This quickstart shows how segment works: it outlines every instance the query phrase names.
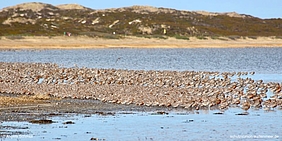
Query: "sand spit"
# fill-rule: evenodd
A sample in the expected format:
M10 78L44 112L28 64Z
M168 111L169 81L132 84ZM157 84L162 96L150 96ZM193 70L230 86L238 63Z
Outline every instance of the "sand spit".
M165 107L182 108L191 110L206 109L212 109L214 108L224 110L234 106L239 107L246 111L250 108L269 110L278 109L282 108L282 97L281 84L274 82L264 83L262 79L256 81L248 77L243 78L242 76L248 76L255 75L254 72L219 72L171 71L156 71L134 70L105 69L83 68L62 68L55 64L45 63L6 63L2 62L0 65L0 93L30 95L44 95L59 98L86 99L93 99L108 103L127 105L161 106Z
M6 37L1 37L0 42L0 49L62 49L72 49L95 48L123 47L142 48L221 48L244 47L282 47L282 39L278 39L269 37L259 37L256 39L247 38L245 39L239 39L233 40L225 38L215 39L208 38L204 40L198 39L195 37L190 37L189 40L184 40L172 38L164 39L149 38L133 37L126 37L122 39L112 39L92 38L81 36L72 36L74 37L60 36L53 37L37 36L32 37L30 36L26 36L18 38L12 36L10 39Z

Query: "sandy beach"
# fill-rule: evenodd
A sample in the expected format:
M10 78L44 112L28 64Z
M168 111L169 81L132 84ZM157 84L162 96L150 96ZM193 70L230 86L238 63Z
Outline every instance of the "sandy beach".
M13 39L5 37L1 37L0 42L0 49L72 49L95 48L102 48L121 47L144 48L220 48L243 47L282 47L282 39L278 39L273 37L258 37L257 39L253 39L249 38L232 40L227 38L214 39L208 38L204 40L194 37L190 37L189 40L184 40L172 38L164 39L150 38L132 37L126 37L122 39L111 39L93 38L82 36L75 36L71 37L63 36L50 37L44 36L24 36L18 39Z

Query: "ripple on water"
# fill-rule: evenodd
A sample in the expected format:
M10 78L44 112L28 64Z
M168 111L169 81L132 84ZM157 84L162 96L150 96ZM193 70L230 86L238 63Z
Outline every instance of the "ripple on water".
M70 50L45 50L35 51L31 50L11 51L0 51L0 60L6 62L50 62L59 64L66 67L73 67L76 63L79 67L100 68L112 68L123 69L146 70L184 70L207 71L227 71L231 72L236 71L254 71L260 74L281 74L282 67L281 63L282 57L282 48L225 48L221 49L215 48L183 49L149 49L141 48L137 49L127 48L113 48L109 49L92 49Z

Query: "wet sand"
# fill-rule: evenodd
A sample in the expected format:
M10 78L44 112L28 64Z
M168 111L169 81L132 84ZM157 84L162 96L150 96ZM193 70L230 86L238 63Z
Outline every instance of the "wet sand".
M281 123L277 122L281 117L281 110L275 112L273 111L265 113L260 110L252 110L250 115L239 115L240 110L232 108L223 113L216 110L211 111L207 110L194 111L190 111L172 108L158 107L150 107L131 105L120 105L100 102L93 100L65 99L52 99L40 101L53 106L43 106L42 104L30 103L27 105L10 109L2 109L3 113L0 116L0 132L1 130L0 138L4 140L56 140L150 140L222 140L251 140L255 139L272 140L281 140ZM0 97L4 96L15 97L15 95L6 95L2 94ZM33 99L31 95L29 98Z
M62 99L53 97L45 96L44 97L32 95L26 96L28 95L6 94L0 94L0 121L30 121L36 119L45 119L50 117L59 116L63 116L67 114L94 114L108 116L115 115L115 113L126 113L131 111L136 112L155 112L157 111L168 112L177 108L166 107L152 106L151 107L145 106L140 106L132 104L128 105L116 104L98 101L99 100L89 100L66 98ZM9 102L9 105L4 104Z
M105 48L120 47L143 48L220 48L243 47L282 47L282 39L278 39L274 37L259 37L256 39L247 38L243 39L238 39L234 40L227 38L214 39L208 38L204 40L202 39L198 39L195 37L190 37L189 40L184 40L172 38L165 39L161 39L151 38L152 39L137 37L126 37L122 39L110 39L92 38L81 36L75 36L71 37L63 36L50 37L42 36L25 36L20 38L15 37L15 39L9 39L5 37L1 37L0 42L0 49L72 49L95 48Z

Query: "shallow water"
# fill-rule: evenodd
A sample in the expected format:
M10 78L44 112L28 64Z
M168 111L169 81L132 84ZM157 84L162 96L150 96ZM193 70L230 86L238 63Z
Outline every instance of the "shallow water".
M31 138L37 140L89 140L92 138L111 140L221 140L251 140L255 139L262 140L282 140L282 111L278 110L267 112L260 110L249 110L250 115L235 115L242 112L238 107L225 111L223 115L215 115L216 111L206 111L200 110L199 114L186 111L176 112L171 112L167 115L156 115L149 113L143 113L137 112L133 114L117 114L114 116L105 116L93 115L89 117L85 117L85 115L75 115L63 117L55 117L51 119L58 122L46 125L41 125L24 122L4 122L0 124L2 126L15 126L28 127L28 129L0 129L0 137L7 131L22 131L23 134L8 136L0 140L31 140ZM194 49L143 49L121 48L113 48L109 49L61 50L30 50L0 51L0 61L5 62L48 62L55 63L65 67L74 67L76 64L78 67L99 68L134 69L135 70L175 70L180 71L184 70L205 71L235 72L244 71L253 71L257 73L253 76L246 76L258 80L282 82L282 48L235 48L213 49L208 48ZM76 124L68 125L64 125L63 121L73 120Z
M63 117L55 117L51 119L57 123L49 124L33 124L26 122L5 122L0 125L3 126L19 126L24 129L14 129L22 132L26 134L8 136L2 140L15 140L19 139L23 141L34 140L89 140L92 138L96 138L102 140L154 140L218 140L222 139L227 140L251 140L255 139L266 140L281 140L282 134L282 122L278 122L277 120L281 120L282 111L273 111L267 114L262 111L250 111L250 115L235 115L243 111L236 109L231 109L222 114L213 114L218 111L199 111L199 113L191 112L171 112L168 114L161 115L154 113L148 113L136 112L124 114L120 113L113 116L89 115L70 115ZM62 124L67 121L71 121L75 124ZM9 131L14 131L10 129Z
M236 71L254 71L260 74L282 74L282 54L282 48L226 48L220 49L216 48L214 49L210 48L190 49L149 49L117 48L112 48L110 49L93 49L71 50L27 50L5 51L0 51L0 61L5 62L49 62L56 63L62 66L69 67L73 67L75 64L80 67L99 68L116 68L123 69L146 70L181 70L208 71L227 71L231 72Z
M64 67L73 67L104 68L126 69L133 70L171 70L182 71L186 70L193 71L202 71L237 72L241 71L248 72L255 71L256 75L251 78L258 80L282 82L282 48L225 48L221 49L217 48L206 48L192 49L188 48L166 49L124 48L111 48L109 49L90 49L68 50L22 50L0 51L0 61L5 62L47 62L56 63Z

